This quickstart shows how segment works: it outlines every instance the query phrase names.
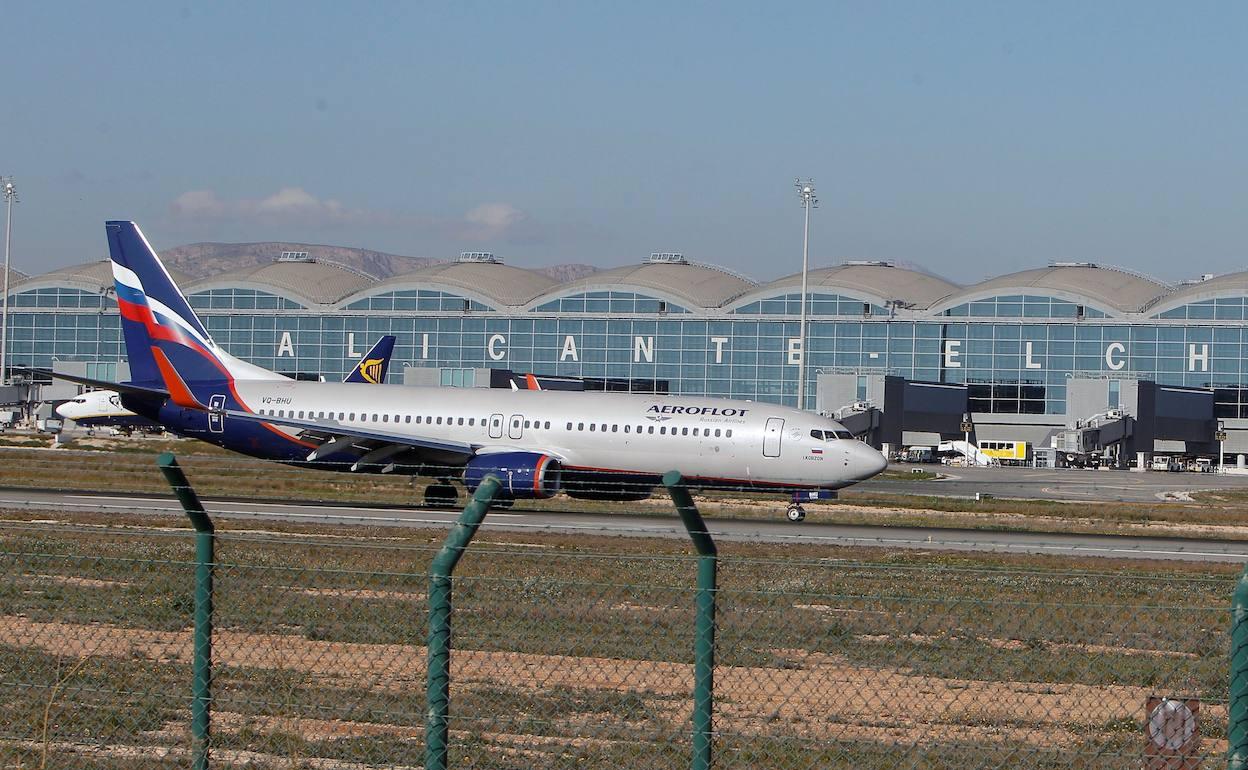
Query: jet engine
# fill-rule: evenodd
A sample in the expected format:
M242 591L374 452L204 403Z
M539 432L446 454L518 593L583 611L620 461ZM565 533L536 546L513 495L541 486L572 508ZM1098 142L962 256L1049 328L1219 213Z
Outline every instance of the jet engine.
M502 484L501 494L514 499L542 499L552 497L560 491L562 468L558 460L548 455L529 452L504 452L475 456L466 464L463 475L463 482L468 491L475 491L488 474L496 476Z

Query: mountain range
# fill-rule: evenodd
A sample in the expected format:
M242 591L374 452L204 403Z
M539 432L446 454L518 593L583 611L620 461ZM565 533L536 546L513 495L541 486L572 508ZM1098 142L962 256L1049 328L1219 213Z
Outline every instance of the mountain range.
M160 256L167 266L198 279L235 270L271 263L285 251L307 252L310 257L321 261L338 263L360 272L382 279L444 261L439 259L397 255L365 249L337 246L283 242L235 243L209 243L190 244L162 250ZM600 268L583 264L562 264L532 269L559 282L567 282L599 272Z

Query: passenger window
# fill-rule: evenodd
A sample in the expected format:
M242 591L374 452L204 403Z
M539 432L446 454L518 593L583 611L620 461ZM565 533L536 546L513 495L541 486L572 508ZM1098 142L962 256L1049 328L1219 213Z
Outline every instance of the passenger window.
M385 422L389 423L389 414L383 414L382 417L382 421Z
M613 424L611 427L611 432L616 433L614 432L618 432L618 428L619 428L618 424Z
M573 423L569 422L568 421L566 429L570 432L573 428Z
M731 439L732 435L732 429L726 429L726 437Z
M600 428L601 432L606 432L607 430L607 426L606 424L602 424Z
M629 434L631 426L627 425L624 426L624 432Z
M459 417L457 424L462 427L465 423L465 418L461 417Z
M721 436L721 429L715 429L714 432L714 437L718 438L719 437Z
M549 421L545 421L545 429L549 430L551 427L551 422Z
M523 426L525 429L529 429L531 427L530 422L529 420L524 420L523 422Z
M681 429L681 435L684 436L688 436L689 434L689 428L686 427Z
M596 425L590 422L589 427L590 432L594 432L596 428Z
M655 433L655 428L652 424L651 426L648 426L648 434L652 434L651 435Z
M442 423L442 418L440 415L438 418L437 416L436 423L437 425L441 425Z
M661 426L659 430L660 435L666 435L666 426Z
M349 420L353 422L356 418L356 413L349 413Z

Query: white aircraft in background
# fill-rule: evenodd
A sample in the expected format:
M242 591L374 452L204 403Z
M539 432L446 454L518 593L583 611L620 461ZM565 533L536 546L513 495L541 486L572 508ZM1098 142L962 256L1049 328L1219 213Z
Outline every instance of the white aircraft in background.
M87 429L110 428L127 432L135 430L152 431L165 431L165 426L151 419L139 415L122 405L121 395L117 390L89 390L55 407L55 413L63 419L71 420L77 425ZM392 335L384 335L357 363L342 382L380 384L385 381L396 337Z
M665 472L678 469L693 488L774 491L794 495L787 516L796 522L805 517L800 502L875 476L887 466L881 453L855 439L841 424L813 413L765 403L701 397L528 390L434 388L295 381L232 357L213 341L134 222L112 221L106 227L132 382L123 384L59 375L65 379L118 390L124 407L181 435L197 438L255 457L296 465L353 472L397 472L436 478L426 491L427 504L452 504L458 495L452 480L473 491L488 474L499 478L506 499L547 498L561 492L584 499L635 500L649 496Z

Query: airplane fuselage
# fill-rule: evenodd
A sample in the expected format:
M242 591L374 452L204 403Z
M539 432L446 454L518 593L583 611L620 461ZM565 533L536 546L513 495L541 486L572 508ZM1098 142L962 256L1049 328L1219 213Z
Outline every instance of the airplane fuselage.
M763 488L836 489L870 477L884 467L881 453L849 437L842 425L812 413L764 403L711 398L603 393L406 387L395 385L362 387L345 384L239 380L232 399L258 415L338 423L344 427L438 438L482 447L482 454L517 451L552 455L567 471L635 476L652 481L673 468L702 486ZM397 470L386 462L359 467L359 446L317 455L319 445L299 438L297 429L234 419L228 415L180 407L166 401L156 418L175 431L249 455L289 463L345 470ZM437 475L427 457L413 472ZM459 470L447 470L448 479Z

